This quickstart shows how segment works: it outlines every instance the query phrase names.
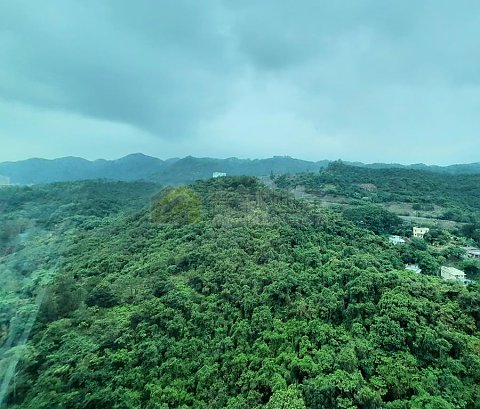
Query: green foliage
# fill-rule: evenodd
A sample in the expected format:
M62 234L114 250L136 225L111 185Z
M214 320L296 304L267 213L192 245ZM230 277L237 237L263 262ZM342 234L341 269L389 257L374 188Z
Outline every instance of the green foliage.
M429 275L439 275L440 267L440 262L434 257L427 252L423 251L418 253L418 266L422 269L422 273Z
M404 261L418 262L432 275L442 257L440 251L424 242L392 247L379 233L396 228L398 220L372 205L350 213L294 200L286 195L278 195L260 185L255 178L224 178L196 183L188 187L166 191L160 197L160 224L147 207L133 208L123 199L111 200L108 205L86 201L84 214L69 213L68 206L59 212L66 217L62 225L51 224L38 239L58 235L60 239L43 248L55 259L55 274L25 354L19 363L15 386L8 396L8 405L14 409L27 408L163 408L321 408L476 408L480 397L480 290L477 284L466 286L402 270ZM48 207L48 199L20 190L11 198L34 212L35 202ZM71 186L63 202L64 206L77 196L77 185ZM40 188L56 200L56 186ZM199 209L203 212L190 223L191 209ZM5 301L1 309L7 315L12 305ZM449 257L458 254L453 250L443 253ZM171 202L180 203L180 213Z
M434 210L434 206L430 204L429 204L416 203L412 205L412 209L415 210L429 211L433 211Z
M111 286L106 283L102 283L93 288L93 289L88 295L85 301L88 306L96 306L108 308L108 307L112 307L118 304L119 298L116 294Z
M461 262L460 266L463 271L465 271L466 275L471 279L479 280L480 278L480 260L470 259L465 259Z
M458 261L464 258L465 256L466 251L463 249L457 246L447 246L449 247L443 249L442 254L443 256L449 260L454 261Z
M410 243L412 247L413 248L420 251L425 251L427 250L427 246L426 242L422 239L416 238L412 238Z
M344 213L346 218L352 221L357 225L373 231L378 234L383 233L394 233L401 227L402 221L394 214L378 206L367 205L365 206L358 206L347 209Z
M463 235L474 240L480 245L480 175L454 174L439 173L422 170L404 169L400 168L378 169L363 167L350 166L340 161L329 163L327 168L317 173L305 173L292 176L282 175L275 178L276 186L283 189L292 188L296 186L304 186L306 192L320 200L325 200L327 204L332 198L347 204L354 209L347 210L355 212L358 203L374 203L387 207L402 204L403 208L402 215L417 215L421 211L423 217L435 218L464 223L460 226L460 230ZM436 236L434 231L427 239L436 244L445 244L448 240L443 231L439 230Z
M183 225L200 222L201 214L201 204L198 196L190 187L183 186L174 188L172 187L166 189L154 197L151 202L151 216L153 221L160 223L169 223L177 225Z
M424 235L424 240L431 244L436 245L444 245L450 242L450 234L444 229L435 228L431 228L429 232Z
M477 219L475 222L466 224L462 226L461 230L464 235L472 239L477 243L480 245L480 221Z
M272 395L266 407L268 409L306 409L306 407L303 399L297 388L291 385L285 389L276 390Z

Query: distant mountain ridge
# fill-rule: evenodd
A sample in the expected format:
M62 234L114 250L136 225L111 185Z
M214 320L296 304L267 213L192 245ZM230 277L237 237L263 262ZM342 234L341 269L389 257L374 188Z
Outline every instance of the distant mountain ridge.
M376 163L366 164L359 162L344 162L344 163L355 166L362 167L373 168L371 169L397 168L419 170L423 170L435 172L439 173L460 174L480 174L480 162L471 163L465 164L455 164L443 166L437 165L428 165L421 163L406 165L395 163L391 164L383 163Z
M126 181L145 179L150 175L156 172L164 166L175 161L174 159L167 161L141 154L131 154L116 160L106 160L102 159L91 161L77 157L67 157L50 160L36 158L15 162L6 162L0 163L0 175L8 176L12 184L33 184L101 178Z
M224 172L231 175L265 176L272 173L279 174L287 173L316 172L324 168L331 162L330 160L310 161L292 158L288 156L276 156L265 159L241 159L233 157L225 159L188 157L182 158L175 158L164 160L139 153L135 153L115 160L106 160L102 159L91 161L77 157L66 157L51 160L36 158L15 162L6 162L0 163L0 175L8 177L12 184L34 184L102 178L122 181L145 180L168 184L177 184L188 183L198 179L206 179L212 176L212 172ZM453 174L480 174L480 162L468 164L459 164L444 166L417 164L408 165L379 163L367 164L359 162L343 162L355 166L373 168L401 168L423 170Z

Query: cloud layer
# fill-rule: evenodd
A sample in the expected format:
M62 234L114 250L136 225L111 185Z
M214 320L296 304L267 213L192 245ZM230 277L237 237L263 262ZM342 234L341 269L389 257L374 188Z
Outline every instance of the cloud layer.
M51 157L72 154L88 157L113 157L136 151L165 156L201 155L257 157L284 154L312 159L341 157L349 160L445 163L479 160L480 64L480 3L472 1L449 2L440 0L389 2L368 0L327 2L315 0L293 1L192 1L48 0L44 2L5 0L0 6L0 116L5 119L0 122L1 160L40 156Z

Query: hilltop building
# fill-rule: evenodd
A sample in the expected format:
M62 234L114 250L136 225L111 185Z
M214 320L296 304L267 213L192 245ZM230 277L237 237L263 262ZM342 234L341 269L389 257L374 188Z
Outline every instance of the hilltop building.
M401 237L397 235L391 235L389 238L390 243L394 244L395 245L400 244L404 244L405 242L405 240Z
M416 238L422 238L423 240L424 235L429 232L430 229L426 227L413 227L413 237Z
M223 177L227 176L227 174L223 172L213 172L212 177L214 178Z
M10 179L9 177L0 175L0 187L5 186L9 186L10 184Z
M462 282L462 283L466 283L466 277L464 271L457 269L453 267L442 266L441 269L441 277L446 280Z

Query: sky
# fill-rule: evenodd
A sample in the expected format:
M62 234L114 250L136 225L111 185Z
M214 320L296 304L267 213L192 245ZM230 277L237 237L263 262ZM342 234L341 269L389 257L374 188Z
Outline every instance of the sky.
M412 0L393 1L377 0L243 0L130 0L1 0L0 5L0 161L69 156L112 159L138 152L162 158L192 156L258 158L285 155L311 160L337 159L379 162L446 164L480 161L480 1Z

